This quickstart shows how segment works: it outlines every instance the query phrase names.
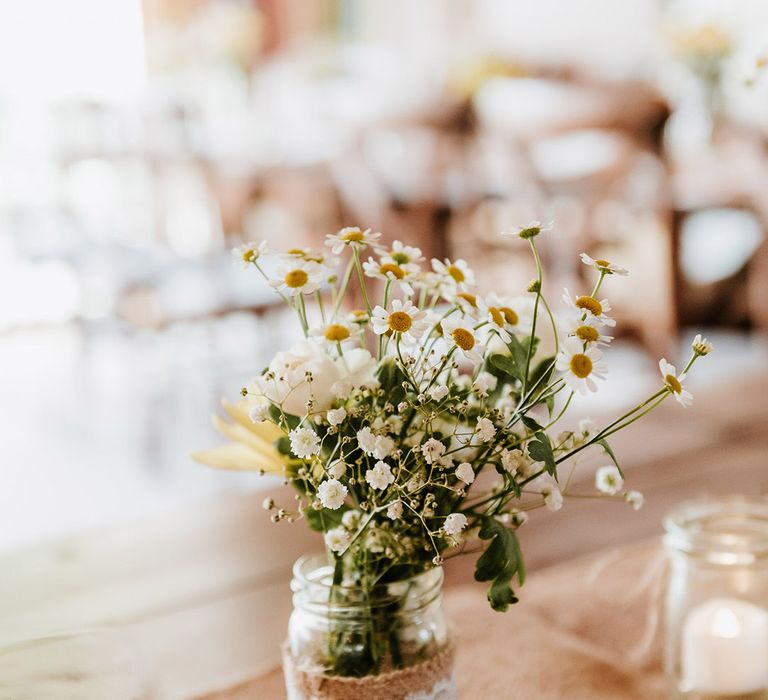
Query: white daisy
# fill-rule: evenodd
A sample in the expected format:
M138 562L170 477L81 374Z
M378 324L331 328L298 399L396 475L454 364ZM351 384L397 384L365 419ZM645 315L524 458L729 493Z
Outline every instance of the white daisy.
M370 246L374 246L381 236L381 233L372 233L370 228L364 231L357 227L346 227L333 234L329 234L326 238L326 243L336 255L340 254L346 246L353 246L360 249Z
M383 259L377 262L371 256L369 259L362 264L365 275L369 277L386 281L397 282L405 294L409 295L413 295L413 288L409 282L410 274L407 270L392 262L388 262Z
M300 458L308 458L319 453L320 447L320 438L314 431L308 428L297 428L289 432L290 445L292 453Z
M466 358L475 365L480 364L483 360L485 348L480 339L476 330L474 330L471 323L466 323L465 320L453 318L446 318L441 323L442 332L447 341L453 346L457 347Z
M598 271L605 274L614 274L622 276L627 276L629 273L627 269L614 264L604 259L594 259L586 253L581 253L580 258L585 265L592 266Z
M467 526L467 517L461 513L451 513L446 518L442 528L446 535L453 536L460 534L463 529Z
M385 490L395 479L390 467L384 461L378 461L372 469L368 469L365 474L365 480L374 490Z
M297 259L294 263L285 263L279 266L276 278L269 281L271 286L281 292L293 296L300 294L310 294L316 291L325 281L326 273L323 267L316 263Z
M572 299L568 289L565 288L562 300L568 308L568 315L575 316L580 319L584 319L591 316L598 322L603 325L614 327L617 322L606 314L611 311L611 307L607 299L598 300L591 296L583 295Z
M463 289L474 286L475 282L475 277L474 273L469 267L466 261L462 259L458 259L454 261L446 258L442 262L433 258L431 262L434 272L441 276L442 279L451 285Z
M534 220L522 227L517 227L517 229L512 231L505 231L500 234L503 237L513 237L527 239L533 238L542 232L551 230L553 226L553 222L543 225L539 220Z
M659 362L659 368L664 383L670 392L681 405L685 407L690 406L693 400L693 395L682 387L682 383L687 375L684 372L678 376L675 367L662 358Z
M468 485L473 483L475 476L474 471L470 463L464 462L459 464L455 472L456 477L461 481Z
M534 299L530 297L503 297L492 293L483 299L479 300L482 321L488 321L488 327L501 335L504 342L509 343L509 335L513 334L524 335L530 333L532 322Z
M583 319L576 315L570 315L564 319L564 327L565 331L568 336L574 336L584 343L608 346L613 339L613 336L604 335L600 331L602 324L595 316L588 315Z
M262 241L261 243L251 242L244 243L232 249L232 253L235 258L243 263L244 268L254 263L261 257L271 252L266 241Z
M348 340L352 337L352 328L346 323L338 321L333 322L310 330L309 335L323 345L328 346L334 346L338 343L342 343Z
M397 299L392 301L390 312L379 306L374 307L371 323L374 333L381 335L387 333L397 333L404 341L417 342L428 328L428 324L425 320L426 312L420 310L408 300L404 301Z
M317 491L317 495L324 508L335 510L342 506L348 493L347 488L336 479L330 479L320 484Z
M327 547L332 551L337 553L341 553L345 550L351 539L350 534L345 527L339 526L325 533L324 540Z
M420 249L416 247L404 245L401 241L395 240L392 245L388 250L382 252L382 260L388 262L394 263L410 273L416 273L419 269L419 264L423 262L424 258Z
M280 254L280 258L289 261L303 260L323 265L327 267L336 267L339 263L339 259L329 255L322 251L318 251L310 248L291 248Z
M608 368L601 360L603 353L595 347L584 348L582 342L574 337L567 337L556 359L556 369L564 373L563 378L571 389L582 394L598 390L594 379L604 379Z
M595 483L596 487L600 492L612 495L617 494L623 487L624 481L618 468L614 465L607 465L597 469L595 476Z
M480 304L480 299L474 294L463 291L456 291L456 289L444 290L444 295L450 303L455 304L465 318L469 318L475 323L481 320L483 316Z
M701 334L697 334L694 338L691 345L693 351L696 355L703 356L708 355L714 348L713 344L708 339L704 338Z

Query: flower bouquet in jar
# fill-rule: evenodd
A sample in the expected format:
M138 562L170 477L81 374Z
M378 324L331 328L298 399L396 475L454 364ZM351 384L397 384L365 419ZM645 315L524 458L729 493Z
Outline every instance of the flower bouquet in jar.
M263 245L244 245L235 252L245 265L262 275L297 315L303 338L291 348L280 352L243 391L240 403L224 404L233 422L215 421L233 443L196 455L197 460L215 467L247 468L280 475L295 488L295 503L264 502L274 522L302 522L322 534L326 556L300 559L294 570L294 609L284 656L289 697L454 697L450 639L440 603L443 561L458 554L476 555L475 579L485 584L489 605L500 613L516 602L526 574L517 532L536 508L559 510L568 496L576 456L590 448L605 454L605 465L596 470L594 497L623 501L639 509L643 495L625 488L624 476L608 439L671 397L686 406L692 399L683 382L694 362L712 349L707 340L697 337L683 372L661 359L658 387L646 400L600 428L585 420L568 430L559 428L576 393L595 392L607 373L605 358L616 322L603 292L607 281L628 271L608 261L581 256L594 273L592 288L574 296L566 290L557 312L542 292L542 269L535 240L544 229L536 222L511 234L528 242L538 275L517 297L478 290L473 272L464 260L425 260L419 249L397 241L385 247L373 231L349 227L327 237L327 249L274 251ZM351 311L345 301L354 292L363 305ZM544 327L551 341L548 352L540 340ZM271 274L262 262L273 257Z

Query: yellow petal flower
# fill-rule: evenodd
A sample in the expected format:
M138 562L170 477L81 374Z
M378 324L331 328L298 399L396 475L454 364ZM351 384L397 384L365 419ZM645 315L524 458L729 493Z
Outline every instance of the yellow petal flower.
M194 461L207 466L222 469L241 471L254 471L263 470L267 473L282 474L285 468L285 463L282 459L271 461L266 459L260 454L240 443L229 443L219 447L194 453L192 457Z
M268 473L285 474L287 459L274 448L274 441L284 436L283 431L271 422L253 423L248 416L246 409L247 401L234 404L224 401L223 405L228 415L233 419L234 423L227 422L216 415L212 416L213 425L222 433L232 440L232 443L216 448L199 452L192 455L193 459L199 463L218 468L240 470L262 470Z

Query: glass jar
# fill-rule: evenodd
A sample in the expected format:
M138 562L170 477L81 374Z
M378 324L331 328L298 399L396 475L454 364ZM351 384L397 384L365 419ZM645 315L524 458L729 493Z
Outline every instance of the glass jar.
M291 586L293 593L293 611L290 618L284 658L292 669L285 668L289 700L303 700L308 695L298 688L295 676L299 674L355 680L358 693L364 692L359 680L409 669L409 689L423 693L412 697L450 699L456 697L453 679L452 652L442 602L443 570L438 566L407 580L378 584L369 588L344 582L334 585L332 565L322 556L301 557L294 566ZM439 694L430 694L436 687ZM401 696L391 693L393 699ZM330 694L321 697L337 697Z
M692 502L684 504L666 518L664 543L670 562L670 574L667 591L665 664L672 697L685 700L744 699L768 699L768 502L735 497L726 500Z

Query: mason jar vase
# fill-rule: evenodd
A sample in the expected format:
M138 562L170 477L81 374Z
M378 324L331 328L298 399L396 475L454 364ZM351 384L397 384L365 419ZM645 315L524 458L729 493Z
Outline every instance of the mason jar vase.
M456 697L453 675L453 656L442 600L443 570L438 566L406 580L378 584L370 587L345 581L334 583L332 566L323 556L307 556L298 560L294 566L292 584L293 606L284 653L288 700L308 700L311 694L315 698L354 697L346 694L345 688L360 693L358 697L377 697L375 686L387 687L387 696L395 700L409 698L449 700Z

